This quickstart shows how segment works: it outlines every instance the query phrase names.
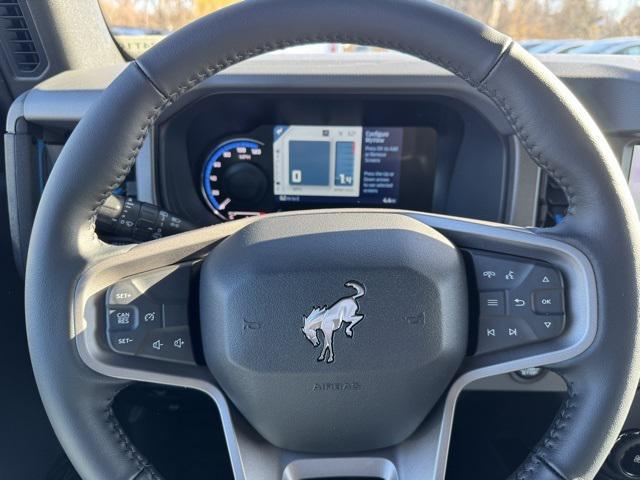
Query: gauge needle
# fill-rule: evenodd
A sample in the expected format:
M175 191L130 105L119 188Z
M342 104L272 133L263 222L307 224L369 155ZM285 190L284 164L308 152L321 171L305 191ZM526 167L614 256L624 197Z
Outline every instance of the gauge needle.
M226 198L224 201L219 204L219 210L224 210L228 204L229 204L231 200L230 198Z
M229 211L227 217L231 220L233 220L240 217L251 217L264 215L264 213L262 212L258 212L238 211Z

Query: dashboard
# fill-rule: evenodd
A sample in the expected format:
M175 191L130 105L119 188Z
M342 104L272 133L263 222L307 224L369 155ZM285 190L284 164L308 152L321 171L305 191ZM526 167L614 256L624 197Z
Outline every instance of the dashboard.
M517 137L494 104L459 79L437 67L401 54L305 55L272 54L244 62L202 83L164 111L142 147L133 170L115 193L154 205L199 227L278 211L327 208L390 208L439 213L522 226L548 226L562 221L567 204L563 193L527 155ZM48 80L15 101L7 118L6 159L13 248L19 269L24 268L33 216L49 173L74 126L123 67L118 65L88 71L66 72ZM640 69L635 59L600 56L543 56L544 63L569 86L592 113L618 156L640 208ZM541 395L561 393L565 387L561 379L548 372L491 378L470 386L470 392L515 392ZM483 457L468 461L468 454L512 437L510 447L538 440L516 437L520 432L493 432L493 428L477 427L502 437L484 439L453 451L454 464L484 471L483 478L499 477ZM513 410L513 426L522 423L521 404L494 398L485 404L469 398L472 411L504 405L498 414ZM627 428L640 428L640 404L629 418ZM531 417L532 427L549 424L542 413ZM543 410L544 400L538 399L526 411ZM473 438L464 430L454 444ZM555 400L549 404L549 416L556 412ZM469 478L473 470L455 478Z
M440 212L498 221L504 218L508 155L505 140L481 114L465 103L439 95L399 95L395 94L369 95L346 93L271 94L244 91L233 94L213 94L185 107L160 123L156 137L159 192L168 210L200 225L281 211L324 208L375 207ZM470 195L477 199L473 202L466 202Z
M294 55L273 53L238 64L200 84L163 112L144 142L134 167L116 193L154 206L199 227L244 217L289 210L331 208L388 208L431 212L523 226L549 226L561 221L568 205L564 194L528 156L509 124L492 102L452 74L436 66L398 53ZM5 141L12 239L19 270L24 269L32 220L47 177L74 126L125 65L120 64L81 71L68 71L51 78L16 99L8 114ZM636 59L622 56L542 56L543 63L564 81L593 114L614 149L640 205L640 72Z

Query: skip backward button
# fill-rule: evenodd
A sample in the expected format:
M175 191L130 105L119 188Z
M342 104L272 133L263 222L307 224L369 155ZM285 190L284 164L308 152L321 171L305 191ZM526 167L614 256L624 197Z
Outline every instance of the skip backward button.
M161 329L148 332L138 353L139 356L156 359L184 363L195 364L192 348L189 330L186 326L177 328Z
M532 329L528 321L523 318L481 318L479 324L479 328L476 346L476 353L483 353L505 349L536 342L540 339Z

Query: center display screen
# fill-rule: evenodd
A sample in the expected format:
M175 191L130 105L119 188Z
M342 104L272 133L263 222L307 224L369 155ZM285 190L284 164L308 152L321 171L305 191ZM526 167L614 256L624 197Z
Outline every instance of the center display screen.
M398 127L275 125L273 132L273 192L277 202L329 202L395 205L399 202L401 166L405 128Z

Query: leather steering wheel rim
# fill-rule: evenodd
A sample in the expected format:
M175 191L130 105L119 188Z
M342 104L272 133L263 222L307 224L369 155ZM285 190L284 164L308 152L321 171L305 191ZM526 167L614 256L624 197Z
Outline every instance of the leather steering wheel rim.
M447 68L486 96L501 110L531 158L561 186L570 202L567 218L558 226L535 234L560 240L580 250L591 262L597 285L597 335L589 348L578 357L553 367L567 382L569 394L551 428L512 478L524 479L593 478L609 452L629 410L640 377L638 328L640 264L640 233L636 210L618 163L600 130L578 101L554 75L509 38L457 12L420 0L272 0L243 2L203 18L173 34L130 64L105 92L78 125L65 146L44 190L33 228L26 274L26 313L29 347L37 383L46 411L65 451L83 478L159 479L159 473L134 447L115 419L111 406L114 396L128 383L96 373L79 357L74 338L73 299L79 276L95 259L114 254L115 250L99 241L94 228L96 210L128 173L148 131L165 108L207 78L242 60L279 48L313 42L338 42L374 45L404 52Z

